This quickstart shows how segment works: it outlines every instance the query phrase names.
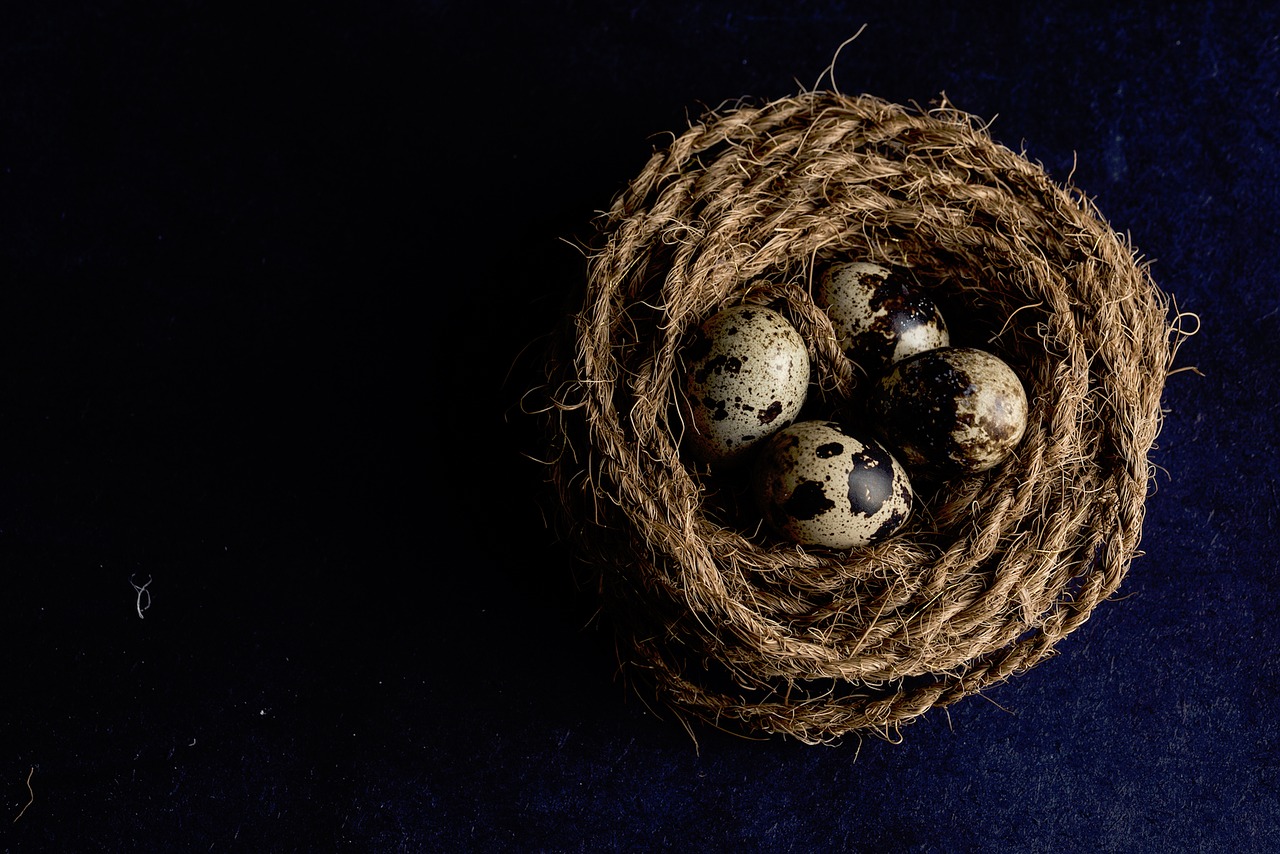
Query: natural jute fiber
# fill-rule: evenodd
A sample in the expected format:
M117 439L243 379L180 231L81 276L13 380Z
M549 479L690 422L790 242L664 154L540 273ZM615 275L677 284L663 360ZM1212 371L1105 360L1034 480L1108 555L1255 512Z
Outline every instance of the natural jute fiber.
M1037 665L1119 587L1138 548L1152 468L1147 459L1161 424L1161 394L1180 332L1146 266L1079 190L1052 182L1041 167L995 142L981 123L944 102L930 111L831 92L810 92L765 104L712 110L654 155L602 218L589 257L585 297L549 369L545 389L551 472L573 547L592 571L628 677L680 714L746 733L781 733L813 744L864 731L895 739L899 726ZM812 285L825 262L862 259L907 266L943 307L955 344L983 347L1007 361L1022 378L1032 407L1027 434L1012 458L990 472L940 484L916 484L921 504L905 531L871 548L844 552L800 548L763 532L735 476L694 464L681 453L681 347L691 330L720 307L744 301L770 305L788 317L807 341L814 368L805 417L829 417L855 401L866 376L839 351L831 323L811 299Z

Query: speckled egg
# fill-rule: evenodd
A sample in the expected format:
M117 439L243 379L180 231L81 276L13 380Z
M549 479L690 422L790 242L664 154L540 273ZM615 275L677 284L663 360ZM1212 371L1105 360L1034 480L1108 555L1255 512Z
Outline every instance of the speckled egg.
M709 463L724 464L736 462L774 433L792 423L805 403L810 377L810 360L803 338L782 314L769 308L755 305L737 305L720 310L697 329L684 350L686 434L690 449L697 458Z
M753 470L754 491L761 514L770 527L781 536L804 545L846 549L870 545L898 531L910 516L914 495L905 469L884 447L869 437L855 435L835 421L805 421L796 423L780 431L764 446Z
M937 306L905 269L888 267L873 263L858 261L834 264L826 268L820 277L815 302L824 309L834 325L840 345L846 356L870 374L877 374L887 366L921 352L950 345L948 328Z
M882 377L870 395L868 406L876 432L911 470L922 469L936 476L953 476L987 471L1002 462L1022 440L1027 425L1028 399L1019 377L1007 363L989 352L971 348L943 348L922 353L897 364Z

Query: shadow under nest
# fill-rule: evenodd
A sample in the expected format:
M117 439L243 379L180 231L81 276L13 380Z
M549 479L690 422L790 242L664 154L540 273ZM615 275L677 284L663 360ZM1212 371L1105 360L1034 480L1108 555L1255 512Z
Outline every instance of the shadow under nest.
M1179 338L1178 320L1135 252L1079 190L1053 182L1037 164L995 142L981 123L944 102L926 110L816 90L764 104L709 111L654 155L599 221L581 302L552 348L544 384L535 390L562 532L586 568L617 637L625 673L679 714L745 733L779 734L816 744L863 732L896 739L900 726L1041 663L1119 587L1138 547L1151 468L1146 458L1161 425L1160 398ZM830 320L812 299L814 277L826 263L862 259L908 269L941 307L956 345L986 348L1007 362L1022 379L1030 404L1026 435L1011 457L987 473L917 486L918 506L908 526L883 543L837 552L777 540L761 527L737 474L714 471L682 454L681 349L693 329L722 306L748 301L780 310L804 337L813 368L803 418L829 418L856 407L866 376L840 352Z

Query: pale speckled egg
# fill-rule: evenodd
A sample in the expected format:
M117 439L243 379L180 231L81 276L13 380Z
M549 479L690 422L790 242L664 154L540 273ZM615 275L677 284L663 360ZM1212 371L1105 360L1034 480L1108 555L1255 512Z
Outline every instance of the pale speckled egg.
M1007 363L988 351L972 348L943 348L922 353L897 364L880 379L869 396L868 407L877 434L894 450L911 470L920 469L941 477L976 473L988 470L1002 462L1022 440L1027 426L1028 400L1019 377Z
M826 311L835 328L839 343L846 356L870 374L878 374L887 366L921 352L950 345L950 337L946 324L936 304L903 268L893 268L869 262L856 261L834 264L826 268L820 276L815 302Z
M736 305L718 311L695 331L683 352L686 369L684 395L687 440L694 455L702 461L717 464L733 464L774 433L793 422L805 403L810 377L810 358L802 336L780 312L758 305Z
M911 514L914 496L907 472L886 448L868 436L857 435L834 421L803 421L779 431L762 449L753 469L753 489L762 517L777 534L803 545L847 549L874 544L901 529Z

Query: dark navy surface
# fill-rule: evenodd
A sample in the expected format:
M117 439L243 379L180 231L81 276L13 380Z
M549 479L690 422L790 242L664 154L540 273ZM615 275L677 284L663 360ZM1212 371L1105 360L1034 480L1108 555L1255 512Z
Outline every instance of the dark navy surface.
M4 696L0 706L0 849L12 851L1280 851L1280 547L1276 532L1280 428L1280 13L1270 4L934 3L459 4L442 2L279 6L245 15L216 4L106 2L6 9L0 22L0 511ZM1079 185L1152 262L1155 281L1200 322L1169 382L1142 548L1120 593L1035 670L903 729L898 745L874 739L821 748L697 729L697 741L616 681L613 652L571 580L571 559L544 527L528 423L511 417L540 338L571 306L592 218L668 138L708 105L785 96L815 85L843 43L833 70L841 90L925 105L944 92L957 107L991 121L991 135Z

